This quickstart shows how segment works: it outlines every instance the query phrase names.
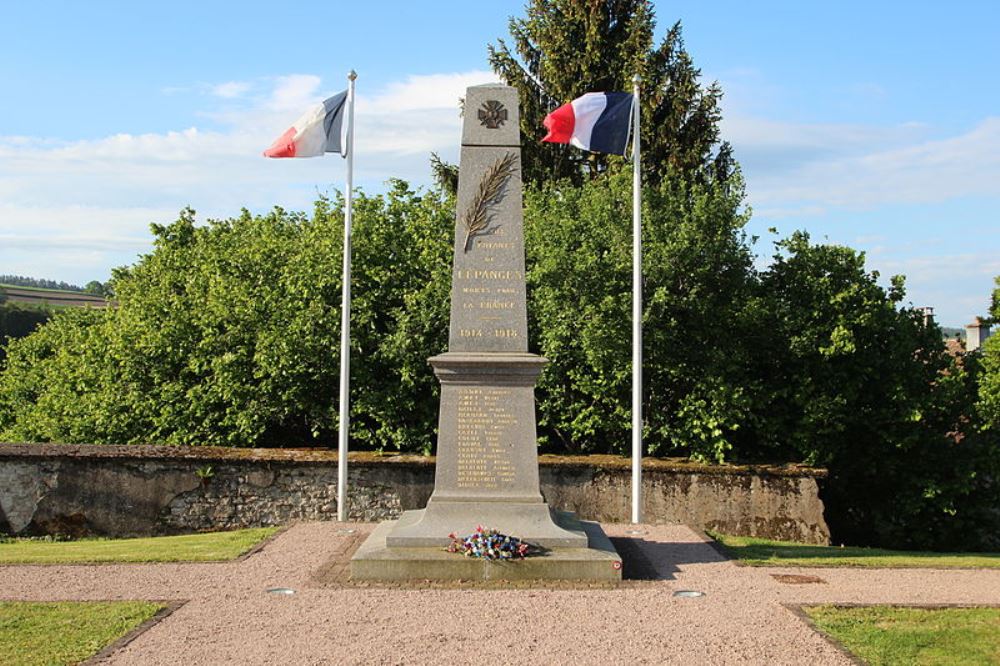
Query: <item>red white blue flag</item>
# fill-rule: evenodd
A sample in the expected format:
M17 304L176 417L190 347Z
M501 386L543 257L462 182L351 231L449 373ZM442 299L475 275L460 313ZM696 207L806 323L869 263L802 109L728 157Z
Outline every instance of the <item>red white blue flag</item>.
M265 157L279 158L320 156L327 152L337 152L346 157L346 153L341 148L345 144L342 140L343 119L347 105L347 91L343 91L312 107L307 111L263 153Z
M582 96L548 114L543 123L549 132L541 141L556 143L568 143L585 150L624 155L626 151L631 123L634 95L623 92L591 92Z

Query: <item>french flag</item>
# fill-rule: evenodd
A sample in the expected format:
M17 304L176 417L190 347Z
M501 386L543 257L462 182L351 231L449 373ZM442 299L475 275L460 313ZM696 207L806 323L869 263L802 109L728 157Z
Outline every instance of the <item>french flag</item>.
M337 152L346 156L342 148L343 143L341 138L344 113L346 107L347 91L343 91L312 107L307 111L263 153L265 157L279 158L302 157L313 157L322 155L327 152Z
M543 123L549 133L541 141L555 143L568 143L588 151L625 155L632 115L634 95L623 92L590 92L558 108L546 116Z

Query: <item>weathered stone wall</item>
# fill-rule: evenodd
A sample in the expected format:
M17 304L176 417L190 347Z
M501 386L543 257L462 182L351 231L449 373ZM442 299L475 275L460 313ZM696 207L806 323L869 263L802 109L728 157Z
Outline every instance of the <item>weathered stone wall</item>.
M131 536L283 524L297 520L335 520L337 515L336 454L325 450L262 450L182 447L0 444L0 532L18 535L45 534ZM650 523L677 522L724 533L828 544L829 536L817 487L825 471L798 467L703 466L684 462L647 459L644 463L644 519ZM630 461L610 456L540 457L541 490L551 506L578 512L583 518L607 522L628 522L630 515ZM349 519L374 522L397 516L402 510L423 508L434 487L433 458L358 453L350 457Z

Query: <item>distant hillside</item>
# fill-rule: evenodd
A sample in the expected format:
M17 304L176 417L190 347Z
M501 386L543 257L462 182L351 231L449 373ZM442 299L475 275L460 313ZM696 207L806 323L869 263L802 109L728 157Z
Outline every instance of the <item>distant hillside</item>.
M106 307L109 303L103 297L78 291L29 287L0 283L0 301L37 305L45 305L59 307Z
M6 275L0 274L0 285L4 285L39 288L66 291L83 292L85 289L79 286L59 281L15 275Z
M945 339L953 339L957 337L962 340L966 340L966 333L964 328L942 327L942 334Z

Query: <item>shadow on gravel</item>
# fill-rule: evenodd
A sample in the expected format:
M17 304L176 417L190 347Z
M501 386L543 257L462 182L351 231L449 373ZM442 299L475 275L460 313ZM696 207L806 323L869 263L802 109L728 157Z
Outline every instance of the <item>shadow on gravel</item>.
M708 543L667 543L648 541L640 538L612 537L610 538L623 561L623 580L673 580L679 570L679 565L701 563L718 563L726 560Z

